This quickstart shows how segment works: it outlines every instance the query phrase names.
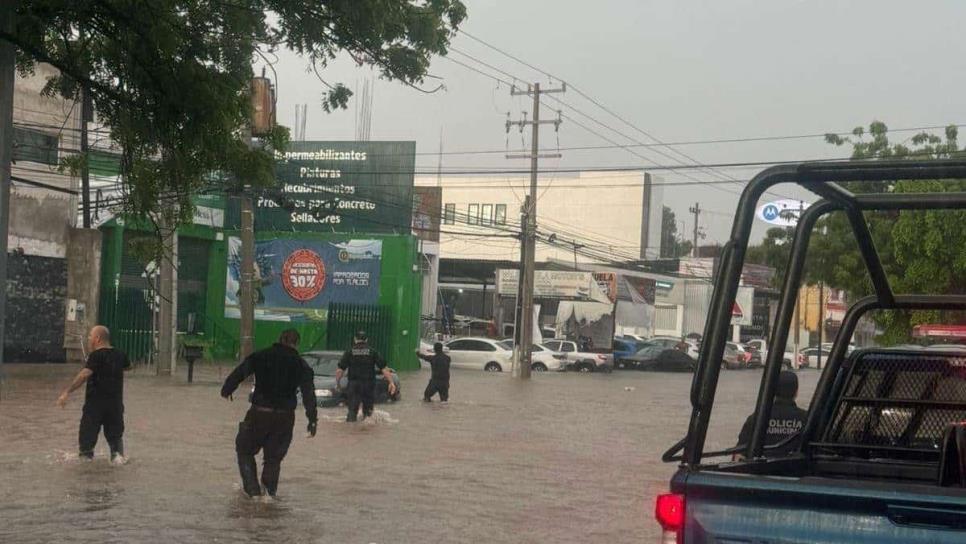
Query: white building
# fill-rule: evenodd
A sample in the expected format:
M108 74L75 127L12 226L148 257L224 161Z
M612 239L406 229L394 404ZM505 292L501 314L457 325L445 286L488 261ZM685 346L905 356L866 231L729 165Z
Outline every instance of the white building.
M537 198L537 221L539 232L544 235L556 234L556 246L541 242L537 244L535 260L539 263L551 260L574 261L573 242L577 244L577 261L586 262L594 260L580 255L582 246L607 251L615 261L659 257L663 198L659 182L653 182L651 175L638 171L595 171L569 175L546 175L539 178ZM453 233L505 235L512 231L519 231L521 207L530 185L529 175L492 177L416 177L416 186L442 186L442 210L440 258L446 260L519 261L519 243L511 238L460 236Z

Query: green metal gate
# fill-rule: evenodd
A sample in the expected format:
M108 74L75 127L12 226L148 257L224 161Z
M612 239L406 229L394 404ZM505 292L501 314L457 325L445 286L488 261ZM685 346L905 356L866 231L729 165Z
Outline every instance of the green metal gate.
M151 292L144 289L110 286L103 289L99 309L99 321L110 329L113 346L126 353L133 362L147 362L152 350L153 342L153 313L151 307Z
M343 351L351 347L354 335L357 331L362 330L366 331L371 346L384 356L390 353L392 348L390 311L387 306L373 306L338 303L331 303L328 308L328 314L327 349Z

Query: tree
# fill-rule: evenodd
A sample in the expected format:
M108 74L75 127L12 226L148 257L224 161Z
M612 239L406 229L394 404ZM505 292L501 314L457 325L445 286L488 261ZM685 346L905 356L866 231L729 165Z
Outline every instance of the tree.
M789 254L792 236L788 228L774 227L767 230L764 238L760 244L749 247L746 253L746 261L752 264L757 264L771 267L780 272L785 270ZM779 279L783 276L779 272L774 278Z
M966 254L962 250L966 241L966 211L904 211L900 213L867 213L866 218L887 275L896 293L962 294L966 291ZM845 290L853 298L871 294L872 288L867 274L856 272L865 268L847 220L843 213L834 213L819 222L811 240L806 280L810 283L821 282ZM836 135L827 135L825 140L834 145L852 145L852 159L921 159L962 157L966 154L958 147L956 126L950 126L945 129L943 137L923 132L908 139L912 146L889 142L887 125L876 121L870 124L867 137L863 127L856 127L851 137L843 138ZM846 188L854 192L934 192L966 190L966 180L931 181L899 180L883 184L849 183ZM884 330L882 341L888 343L906 341L911 325L938 319L936 312L893 313L880 314L876 319Z
M82 87L88 90L98 115L122 151L123 213L143 218L164 217L170 225L191 217L191 196L211 183L212 172L226 173L217 189L236 190L241 182L263 187L274 183L273 152L287 144L287 130L279 129L265 139L265 148L251 149L239 138L251 112L248 94L253 58L265 58L284 46L303 55L326 89L320 98L325 109L345 108L352 92L342 84L328 84L320 73L339 52L348 52L358 63L378 66L383 78L415 86L424 82L432 55L445 54L450 40L467 13L460 0L28 0L17 2L13 31L0 36L18 48L18 70L28 75L36 62L47 62L60 70L60 75L50 79L43 93L78 100ZM76 168L82 156L67 164Z
M691 242L679 239L677 229L677 223L675 214L668 206L662 206L662 224L660 254L660 258L668 258L675 259L690 254L692 247Z

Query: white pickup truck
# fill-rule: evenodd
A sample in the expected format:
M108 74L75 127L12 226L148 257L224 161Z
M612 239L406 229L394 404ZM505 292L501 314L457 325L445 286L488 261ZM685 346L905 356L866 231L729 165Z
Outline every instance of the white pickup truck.
M544 341L543 345L554 352L556 357L564 361L567 369L582 372L609 372L613 370L614 362L612 353L579 351L577 343L572 341L555 339Z

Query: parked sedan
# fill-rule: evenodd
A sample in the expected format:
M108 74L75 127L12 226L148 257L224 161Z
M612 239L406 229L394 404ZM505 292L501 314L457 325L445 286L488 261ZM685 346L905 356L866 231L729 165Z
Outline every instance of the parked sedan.
M680 350L672 348L667 348L657 345L652 345L643 348L633 355L624 359L625 365L644 370L671 372L693 372L696 366L696 361L686 353Z
M534 372L557 371L565 370L565 366L560 358L555 356L555 353L540 344L533 344L531 352L531 368ZM500 346L512 352L514 344L512 338L498 342Z
M496 372L510 370L512 362L512 350L507 349L496 340L482 337L467 337L452 340L444 345L451 360L451 368L464 368Z

